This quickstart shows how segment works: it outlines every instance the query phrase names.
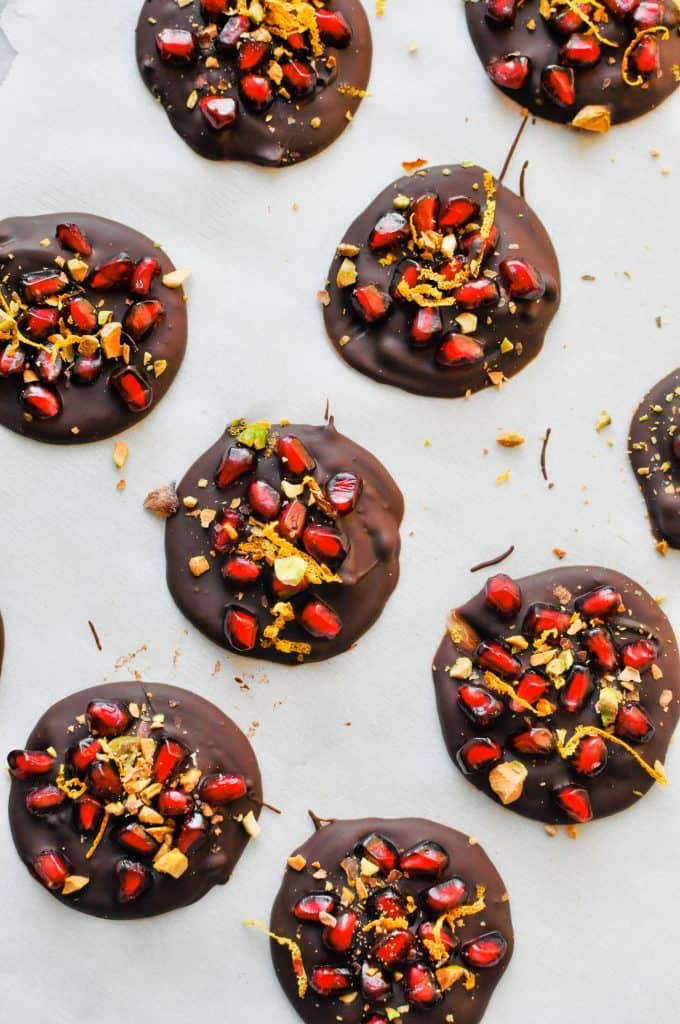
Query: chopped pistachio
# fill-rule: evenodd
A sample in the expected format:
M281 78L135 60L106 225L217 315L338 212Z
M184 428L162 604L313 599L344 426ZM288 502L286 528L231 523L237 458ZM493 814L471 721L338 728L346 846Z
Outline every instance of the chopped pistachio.
M162 278L162 282L165 287L172 289L179 289L191 275L191 270L188 268L180 268L165 274Z
M199 577L210 570L210 564L203 554L198 556L195 556L189 559L189 569L193 576Z
M499 798L503 805L507 805L516 801L521 797L528 772L526 766L517 760L499 764L491 770L488 777L489 785Z

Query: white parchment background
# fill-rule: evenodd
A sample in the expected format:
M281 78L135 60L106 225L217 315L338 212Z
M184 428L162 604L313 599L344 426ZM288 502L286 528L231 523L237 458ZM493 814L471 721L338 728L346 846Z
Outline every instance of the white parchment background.
M582 830L579 840L546 837L541 827L497 808L465 783L445 756L428 671L448 608L484 583L468 567L515 542L518 551L504 567L516 576L549 567L554 545L567 549L570 561L611 564L667 598L665 609L680 624L679 555L656 555L624 449L629 416L646 389L678 363L678 97L651 116L602 138L583 138L543 123L529 128L507 182L514 187L523 157L531 160L526 191L559 247L565 297L541 357L503 390L456 402L413 397L372 383L340 362L325 339L316 299L335 245L349 221L414 157L435 163L471 159L498 171L518 124L517 110L487 83L466 35L462 5L454 0L388 0L384 19L372 18L376 54L371 90L353 125L331 149L305 165L279 172L203 161L182 144L144 88L133 61L137 0L8 0L2 25L18 54L1 89L0 216L84 209L128 222L162 242L178 265L190 265L190 346L183 369L165 403L126 438L131 448L125 493L116 492L110 442L72 450L39 445L0 430L0 602L9 640L0 690L0 751L21 745L42 709L71 690L138 671L147 679L177 682L213 699L245 729L259 721L254 741L269 798L286 813L263 816L263 835L249 847L230 884L186 911L140 923L106 923L69 912L40 890L14 855L6 824L0 822L0 1017L23 1024L116 1024L133 1016L150 1024L180 1024L188 1019L293 1024L297 1018L277 988L264 938L241 927L243 917L266 917L289 850L309 833L306 807L328 816L423 814L475 834L494 857L511 891L517 936L516 957L487 1014L489 1024L601 1022L673 1024L678 1006L677 936L680 761L670 756L671 789L656 789L632 812ZM407 498L401 582L382 619L355 651L324 665L287 671L226 655L188 627L165 590L162 525L140 509L150 487L179 476L236 415L320 421L327 396L340 428L377 453L395 474ZM527 445L509 453L494 444L500 428L524 431ZM554 489L548 491L538 467L541 434L554 427L547 458ZM613 427L598 436L593 425L603 407L613 415ZM96 622L105 648L97 652L86 619ZM130 665L116 669L116 660L145 645ZM512 480L498 488L494 478L509 468Z

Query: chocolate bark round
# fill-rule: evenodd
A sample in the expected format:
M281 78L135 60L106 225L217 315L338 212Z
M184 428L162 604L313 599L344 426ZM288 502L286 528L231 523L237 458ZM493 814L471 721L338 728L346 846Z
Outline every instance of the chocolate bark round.
M652 532L660 543L665 542L672 547L680 549L680 369L676 369L652 388L640 404L632 419L629 437L629 451L632 467L646 503Z

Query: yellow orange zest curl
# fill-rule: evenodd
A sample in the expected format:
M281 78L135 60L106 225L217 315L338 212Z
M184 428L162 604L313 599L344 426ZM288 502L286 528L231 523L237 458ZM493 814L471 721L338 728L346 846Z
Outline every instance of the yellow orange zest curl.
M257 928L262 931L272 939L277 944L286 948L290 951L293 968L297 980L298 994L299 998L304 998L308 988L308 979L299 945L294 941L286 937L279 936L269 930L264 923L258 920L243 921L245 926Z
M104 815L100 828L92 844L86 853L86 860L91 859L99 846L104 836L109 820L110 815L107 811Z
M438 918L433 928L433 940L426 946L436 961L445 959L448 955L448 951L441 939L441 933L445 924L452 925L461 918L481 913L486 907L485 897L486 888L479 884L476 888L476 900L471 904L465 904L443 914ZM466 988L474 988L474 975L471 986L466 980Z
M544 709L540 709L519 697L516 691L512 685L502 680L492 672L487 671L484 676L484 680L489 688L493 691L509 697L519 705L538 717L548 717L554 709L550 705L550 710Z
M626 750L652 779L662 785L667 785L668 781L667 777L660 762L656 762L654 766L650 766L630 745L616 736L592 725L578 725L571 738L566 742L566 734L564 730L559 730L557 736L557 748L562 758L567 759L574 754L582 738L589 736L597 736Z
M386 932L396 930L408 930L409 926L408 919L403 917L393 918L383 917L372 921L363 926L362 931L367 933L373 930L384 931Z
M480 252L477 258L470 262L472 276L476 278L479 274L483 262L486 245L491 233L494 224L496 208L496 189L493 177L492 172L485 171L483 179L485 192L486 194L486 203L480 233Z
M670 38L670 32L666 26L661 25L639 30L625 51L622 58L621 70L623 81L628 85L632 87L638 87L644 84L645 80L643 76L639 74L636 79L629 78L629 62L631 54L642 38L648 35L660 34L664 42Z
M603 36L597 26L584 11L581 3L576 2L576 0L561 0L568 8L578 14L581 19L589 28L594 37L603 45L615 48L619 47L618 43ZM605 7L596 0L592 0L592 6L599 12L604 15L605 20L608 20L608 15Z

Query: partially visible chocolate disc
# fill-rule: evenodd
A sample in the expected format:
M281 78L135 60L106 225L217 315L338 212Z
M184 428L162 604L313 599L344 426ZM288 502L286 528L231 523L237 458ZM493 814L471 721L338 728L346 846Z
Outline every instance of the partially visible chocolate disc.
M647 506L651 528L658 541L680 549L680 369L676 369L655 385L645 397L636 411L631 422L629 441L629 452L632 466Z
M247 843L261 809L262 793L260 775L254 752L240 729L213 704L186 690L164 684L123 682L94 687L74 694L53 705L38 722L24 748L12 751L7 759L13 779L8 810L16 851L32 873L59 901L82 912L105 918L141 918L159 914L196 902L214 886L227 883Z

